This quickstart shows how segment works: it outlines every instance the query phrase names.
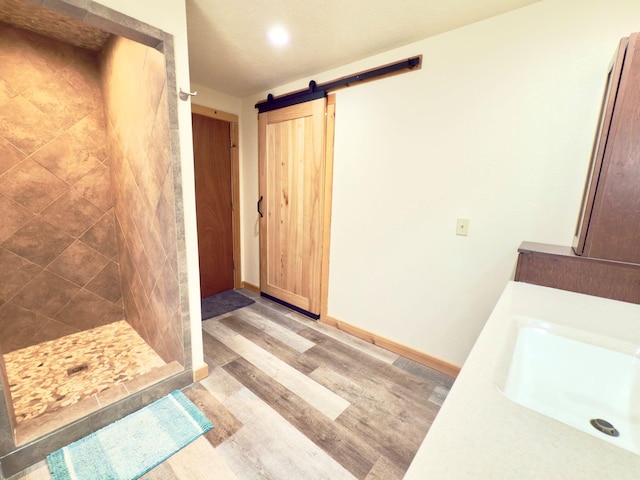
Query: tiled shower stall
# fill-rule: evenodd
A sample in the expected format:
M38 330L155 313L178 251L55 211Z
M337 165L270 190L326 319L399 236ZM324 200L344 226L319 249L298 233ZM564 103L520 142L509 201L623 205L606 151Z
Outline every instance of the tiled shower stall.
M175 86L165 57L168 38L152 49L147 25L131 29L132 37L142 37L147 44L87 27L86 33L77 33L85 26L60 14L15 0L1 0L0 27L0 209L3 219L0 225L0 352L5 355L70 335L126 321L162 361L185 371L191 370L186 279L184 272L183 229L175 214L181 205L180 168L176 140L170 125L175 124ZM123 16L103 8L107 27L127 19ZM6 453L13 449L6 440L0 444L0 459L6 471ZM3 394L8 399L6 373L0 354ZM64 39L67 29L79 40L72 45ZM10 418L13 410L8 403L5 410ZM15 418L10 419L11 429L16 429Z
M0 203L4 218L0 231L0 268L3 272L0 289L0 346L4 355L12 351L119 320L124 317L110 173L99 69L95 54L4 24L0 24L0 77L3 85L0 101Z

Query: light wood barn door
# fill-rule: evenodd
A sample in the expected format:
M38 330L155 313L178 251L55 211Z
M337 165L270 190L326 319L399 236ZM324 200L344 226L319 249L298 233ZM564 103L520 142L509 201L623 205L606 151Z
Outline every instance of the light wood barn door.
M331 169L327 170L327 143L326 98L259 114L259 177L261 202L260 233L260 272L261 292L316 316L320 315L323 285L323 268L326 276L327 261L323 262L323 255L327 254L328 237L323 238L327 216L327 192L330 182Z

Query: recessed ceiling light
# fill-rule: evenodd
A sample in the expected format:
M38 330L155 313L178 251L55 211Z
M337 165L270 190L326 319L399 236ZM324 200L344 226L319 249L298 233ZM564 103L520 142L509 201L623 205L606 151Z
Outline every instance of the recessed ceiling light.
M281 47L289 43L291 38L289 32L280 26L276 26L271 28L266 32L266 36L272 44L276 46Z

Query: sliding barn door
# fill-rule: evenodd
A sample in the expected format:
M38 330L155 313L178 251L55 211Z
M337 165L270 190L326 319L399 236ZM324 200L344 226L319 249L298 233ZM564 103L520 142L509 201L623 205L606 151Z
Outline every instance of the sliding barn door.
M316 316L320 316L323 266L323 255L326 251L327 238L323 240L323 230L328 208L325 204L327 183L330 179L327 170L326 152L327 144L326 98L259 114L259 177L261 201L259 206L262 214L260 218L260 286L263 293L306 311Z

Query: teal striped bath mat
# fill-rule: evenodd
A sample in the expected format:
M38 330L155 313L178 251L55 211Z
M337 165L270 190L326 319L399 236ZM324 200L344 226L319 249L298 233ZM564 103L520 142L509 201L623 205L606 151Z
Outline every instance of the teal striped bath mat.
M50 454L47 460L53 480L130 480L137 479L212 428L212 424L198 408L180 391L177 390L142 409Z

